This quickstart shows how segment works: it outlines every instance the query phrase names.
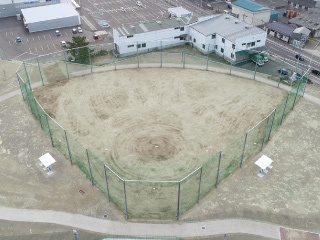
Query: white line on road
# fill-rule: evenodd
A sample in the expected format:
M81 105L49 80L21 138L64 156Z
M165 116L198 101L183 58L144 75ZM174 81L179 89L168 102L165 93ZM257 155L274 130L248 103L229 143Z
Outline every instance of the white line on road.
M91 30L96 31L97 30L92 24L85 16L81 16L81 17L91 29Z
M36 52L38 52L37 48L35 47Z
M35 40L32 36L33 41L35 41Z
M50 38L53 38L51 37L53 36L49 35Z
M55 50L56 48L54 44L52 44L54 48Z
M12 45L10 41L9 40L9 44Z
M279 53L279 50L272 47L270 47L268 48L275 50L273 51L278 51Z
M29 42L28 38L27 37L27 42Z
M13 37L13 32L11 32L11 33Z
M66 32L65 33L68 37L68 33Z
M40 36L38 36L39 41L40 40Z
M42 50L44 51L42 44L41 46Z
M31 53L31 49L29 47L29 53Z
M46 39L45 34L44 37L43 35L44 39Z
M48 49L49 50L50 50L49 45L47 45Z

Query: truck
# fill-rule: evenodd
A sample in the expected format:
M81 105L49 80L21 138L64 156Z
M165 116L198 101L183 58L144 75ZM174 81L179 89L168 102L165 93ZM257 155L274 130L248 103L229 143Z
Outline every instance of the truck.
M265 62L264 58L265 57L258 53L254 53L256 54L251 54L250 56L250 60L257 64L259 66L263 66Z
M263 52L259 54L262 56L265 63L268 62L268 58L266 53Z

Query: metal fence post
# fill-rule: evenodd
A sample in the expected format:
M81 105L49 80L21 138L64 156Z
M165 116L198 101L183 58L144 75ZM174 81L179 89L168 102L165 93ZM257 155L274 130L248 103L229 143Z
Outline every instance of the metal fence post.
M262 151L264 145L265 135L266 137L266 133L268 126L268 124L270 116L269 114L267 121L264 133L262 141L262 145L261 146L260 151Z
M125 184L125 180L123 180L124 194L125 205L126 217L127 221L128 219L128 213L127 206L126 193Z
M36 107L37 114L39 118L40 126L41 124L41 129L43 129L42 122L41 121L41 117L38 110L37 104L35 98L33 98L35 105L35 109Z
M110 203L110 198L108 184L107 175L106 170L106 166L104 163L104 170L106 183L107 191L108 200Z
M207 57L206 67L206 71L208 71L208 67L209 55L210 48L210 44L208 44L208 48Z
M257 62L256 61L255 67L254 78L253 77L254 81L256 76Z
M19 85L22 95L24 101L25 99L22 88L20 80L18 73L16 73L18 82L19 84Z
M219 175L220 166L221 160L222 151L220 151L219 160L218 168L217 173L216 181L215 188L217 188Z
M28 89L26 89L27 97L27 99L29 106L31 109L32 114L35 115L35 112L34 114L32 107L31 106L30 97L29 99ZM26 86L26 88L27 88L27 87Z
M230 63L230 75L231 75L232 63Z
M199 183L198 196L197 203L199 203L200 195L201 184L202 174L203 166L201 166L200 176Z
M93 180L91 167L90 162L89 153L88 155L88 150L86 149L87 158L89 167L91 180L92 184L92 187L94 185Z
M277 110L275 107L274 112L274 113L271 125L268 137L268 140L266 141L269 141L272 129L275 117L276 111Z
M88 46L88 52L90 65L91 73L93 72L92 67L92 63L90 51L90 49Z
M138 47L138 41L137 43L137 65L138 63L137 67L139 68L139 60Z
M40 75L42 83L43 87L44 85L44 83L41 70L38 58L37 56L37 62Z
M52 143L52 147L54 147L54 145L51 132L48 120L47 115L45 112L46 121L48 126L48 129L50 137Z
M178 197L177 212L177 220L179 220L179 214L180 200L180 187L181 183L179 180L178 185Z
M287 94L287 97L285 105L281 119L280 124L281 126L282 124L283 119L285 112L285 111L287 104L290 92Z
M68 69L67 62L65 54L65 51L63 51L64 55L64 57L66 65L67 76L69 80L69 73Z
M182 55L183 53L183 68L185 68L185 43L184 45L184 49Z
M308 82L309 72L308 73L306 79L306 81L303 92L302 97L304 97L305 90Z
M247 137L248 136L248 132L246 132L244 144L241 158L240 169L242 166L244 155L245 149Z
M67 135L66 130L64 130L66 141L69 155L69 157L71 165L73 165L72 160L72 158L69 146Z
M278 87L277 85L278 89L279 87L281 79L282 71L282 70L284 67L284 59L282 59L282 65L279 75Z
M162 69L162 41L160 41L160 66Z
M115 54L115 46L114 48L115 44L113 44L113 48L114 62L114 68L116 71L116 67Z
M23 62L24 68L27 78L30 89L31 90L32 90L29 77L25 64L24 60Z
M299 91L300 85L302 81L302 78L299 82L297 89L297 90L293 104L292 109L293 110L295 105L296 99Z

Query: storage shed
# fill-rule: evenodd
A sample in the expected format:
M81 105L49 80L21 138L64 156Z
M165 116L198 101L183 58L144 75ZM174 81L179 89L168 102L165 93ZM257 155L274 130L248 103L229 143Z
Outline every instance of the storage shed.
M63 3L61 4L57 4L45 6L29 8L27 9L21 9L24 19L24 24L28 29L30 33L47 30L75 26L81 25L80 14L68 3Z

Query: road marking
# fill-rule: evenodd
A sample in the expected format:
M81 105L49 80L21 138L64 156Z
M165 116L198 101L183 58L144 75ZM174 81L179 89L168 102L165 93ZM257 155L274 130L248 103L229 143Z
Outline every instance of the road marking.
M55 45L53 44L52 44L55 49L56 49Z
M27 37L27 42L29 42L28 38Z
M67 34L69 33L65 32L67 36L69 35Z
M9 40L9 44L12 45L10 41Z
M16 59L21 56L25 54L27 52L23 52L25 53L21 54L18 56L12 59Z
M38 36L39 41L40 40L40 36Z
M51 37L53 36L49 35L50 38L53 38Z
M41 46L42 50L44 51L42 44Z
M32 36L33 41L35 41L35 40Z
M31 49L29 47L29 53L31 53Z
M85 16L81 16L81 17L91 29L91 30L96 31L97 30L92 24Z
M47 45L48 49L49 50L50 50L49 45Z
M43 35L44 39L46 39L45 34L44 37Z
M11 33L13 37L13 32L11 32Z
M272 47L270 47L268 48L275 50L273 51L278 51L279 53L279 50Z
M35 47L36 52L38 52L37 48Z

